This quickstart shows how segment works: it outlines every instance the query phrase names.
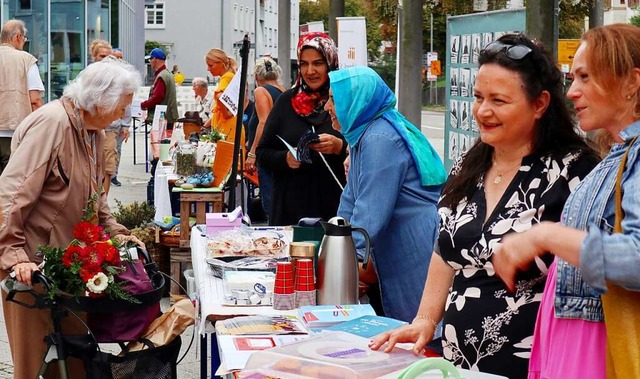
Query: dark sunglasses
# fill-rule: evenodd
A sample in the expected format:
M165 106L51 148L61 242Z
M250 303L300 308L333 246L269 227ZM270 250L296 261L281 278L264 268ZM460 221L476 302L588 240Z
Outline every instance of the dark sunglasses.
M510 45L497 41L495 41L488 44L482 51L487 53L496 54L504 51L505 55L509 58L515 60L520 60L526 57L530 53L532 52L532 49L526 46L522 45Z

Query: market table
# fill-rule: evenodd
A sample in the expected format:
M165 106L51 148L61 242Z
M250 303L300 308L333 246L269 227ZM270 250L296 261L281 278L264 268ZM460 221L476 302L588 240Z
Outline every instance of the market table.
M231 306L221 305L224 294L222 279L215 277L206 261L206 236L204 232L204 225L195 225L191 230L190 244L193 270L198 304L197 308L198 316L196 323L197 332L201 335L201 378L207 378L207 339L208 333L206 329L207 323L239 316L259 315L289 314L293 311L281 311L275 310L270 306ZM211 357L212 375L220 364L220 360L216 338L212 338L211 342L212 346Z

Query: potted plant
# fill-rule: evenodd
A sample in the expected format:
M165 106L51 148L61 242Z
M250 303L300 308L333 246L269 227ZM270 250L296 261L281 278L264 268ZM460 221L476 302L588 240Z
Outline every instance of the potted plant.
M153 221L155 214L155 207L146 201L142 202L135 201L127 205L123 205L117 198L115 201L117 205L117 210L112 213L117 222L121 224L130 230L138 227L145 226Z

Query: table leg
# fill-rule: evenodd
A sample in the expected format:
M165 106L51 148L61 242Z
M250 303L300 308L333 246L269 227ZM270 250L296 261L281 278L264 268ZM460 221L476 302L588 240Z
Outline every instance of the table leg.
M145 172L149 173L149 166L148 141L148 132L147 127L148 129L148 125L147 123L143 121L144 127L145 148Z
M217 376L214 376L216 371L220 367L221 363L221 361L217 339L215 333L211 333L211 371L212 369L211 376L213 378L221 378Z
M137 159L136 154L136 135L135 137L136 131L136 118L133 118L132 116L132 128L133 152L133 164L135 165L137 164L136 159Z
M207 379L209 375L208 376L207 354L208 348L207 344L208 334L204 332L200 337L200 379Z

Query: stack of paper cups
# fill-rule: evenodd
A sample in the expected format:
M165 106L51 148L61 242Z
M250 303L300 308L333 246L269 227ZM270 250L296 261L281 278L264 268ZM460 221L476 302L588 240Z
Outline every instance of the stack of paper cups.
M292 262L278 262L276 272L274 287L273 304L273 308L277 310L290 310L295 308L294 280Z
M296 264L295 283L295 306L298 307L310 305L316 305L316 292L314 276L314 268L312 259L298 259Z

